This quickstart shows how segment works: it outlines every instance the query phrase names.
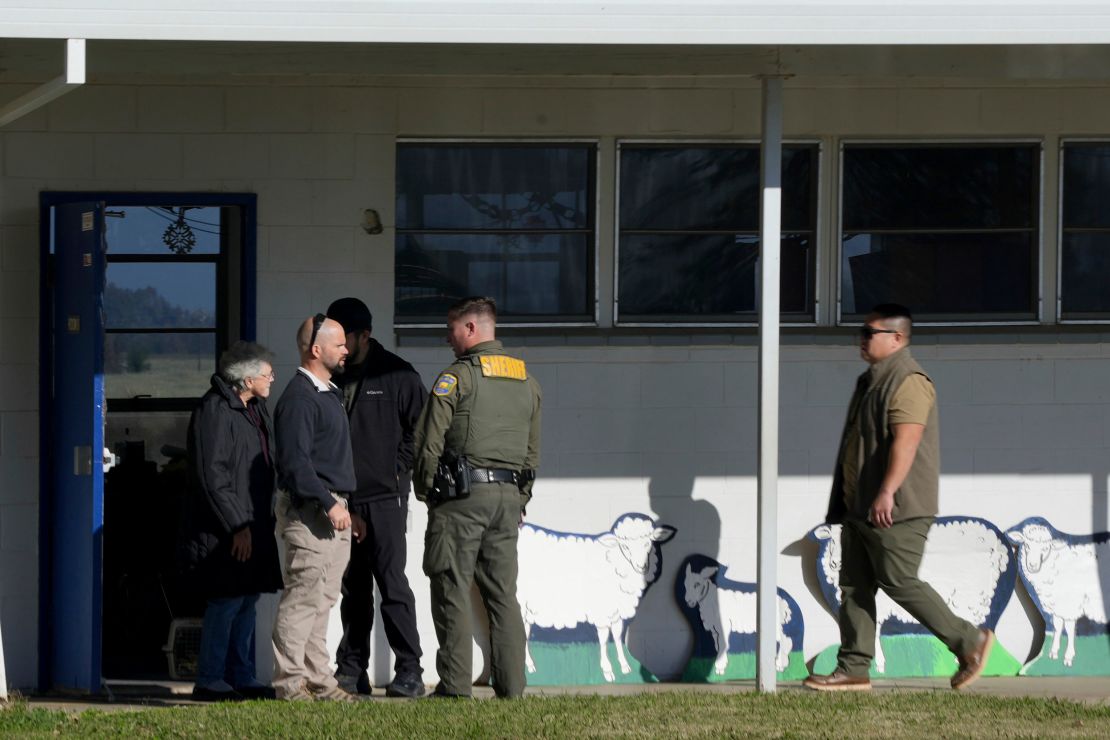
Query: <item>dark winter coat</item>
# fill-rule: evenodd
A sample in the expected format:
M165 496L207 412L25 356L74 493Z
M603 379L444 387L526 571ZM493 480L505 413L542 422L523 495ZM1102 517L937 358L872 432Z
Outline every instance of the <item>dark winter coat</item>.
M182 565L200 592L208 599L277 591L283 587L279 561L272 504L275 487L273 459L273 429L265 401L257 398L248 401L267 438L269 450L264 450L258 427L235 390L218 376L212 376L212 386L191 416L188 431L188 461L189 485L183 517ZM232 536L246 526L251 530L252 554L246 562L239 562L231 556Z

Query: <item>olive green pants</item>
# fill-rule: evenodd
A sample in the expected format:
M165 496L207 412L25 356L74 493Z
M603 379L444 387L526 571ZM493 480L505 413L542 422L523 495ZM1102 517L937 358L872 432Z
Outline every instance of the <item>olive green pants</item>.
M436 665L440 681L438 692L464 696L470 696L473 671L472 654L471 585L476 582L489 616L491 645L491 674L493 687L498 697L514 698L522 695L525 685L525 638L520 608L516 596L518 567L517 544L523 499L516 485L508 483L474 484L470 497L437 504L430 509L422 569L430 579L432 616L439 643Z
M838 669L853 677L867 677L874 656L876 632L876 613L875 598L878 588L882 588L891 598L937 637L958 657L970 654L978 643L978 628L955 615L932 587L917 577L929 529L934 521L934 517L923 517L897 522L888 529L875 528L864 522L852 519L845 520L841 534L842 556L840 574L842 601L839 616L841 644L838 654Z

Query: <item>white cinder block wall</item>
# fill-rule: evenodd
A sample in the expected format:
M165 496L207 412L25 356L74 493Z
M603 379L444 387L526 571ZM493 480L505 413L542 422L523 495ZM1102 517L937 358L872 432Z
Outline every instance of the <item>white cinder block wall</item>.
M752 330L674 334L611 332L615 142L620 138L756 138L760 91L750 80L711 78L642 79L597 77L501 80L478 78L371 79L360 85L215 86L91 84L0 130L0 517L0 611L9 683L29 687L36 682L38 622L38 194L40 190L245 191L258 193L258 336L279 353L278 374L287 379L295 365L292 337L298 322L340 295L361 295L372 307L382 343L396 347L392 326L394 145L397 137L581 137L598 139L600 173L598 228L602 329L584 335L536 333L507 337L545 387L544 462L529 518L547 527L588 532L603 531L624 511L650 512L679 531L665 547L663 579L648 594L629 635L633 653L663 678L680 673L690 637L671 595L677 565L691 551L712 555L728 565L732 579L754 579L756 355ZM1057 145L1061 135L1110 135L1110 106L1084 86L996 88L917 82L914 87L841 85L830 89L788 81L785 120L788 136L822 142L819 329L786 334L783 356L779 577L805 610L807 658L838 639L834 621L805 586L797 540L822 518L840 424L855 375L862 370L848 329L832 330L835 290L837 146L842 137L1031 137L1044 141L1043 263L1054 276ZM1005 528L1030 515L1044 515L1063 530L1081 533L1107 529L1110 342L1099 326L1078 334L1052 328L1056 280L1045 277L1046 328L920 334L915 352L938 382L944 462L942 513L980 515ZM420 564L425 513L414 505L409 562L420 611L427 677L434 677L434 639ZM428 384L451 357L446 347L426 337L402 336L400 352L418 366ZM1020 658L1034 639L1031 619L1014 598L1000 626L1001 640ZM358 226L365 207L380 211L386 232L369 237ZM375 659L376 680L387 679L392 660ZM0 85L0 99L15 98L25 87Z

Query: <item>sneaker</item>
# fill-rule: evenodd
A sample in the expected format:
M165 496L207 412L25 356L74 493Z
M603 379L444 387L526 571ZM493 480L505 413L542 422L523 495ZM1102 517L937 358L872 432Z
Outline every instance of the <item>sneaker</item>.
M426 692L426 688L420 675L413 673L398 673L386 689L386 695L390 697L417 698L423 696Z
M339 686L349 693L369 696L372 692L372 688L366 671L362 671L357 676L343 673L336 673L335 677Z
M330 688L323 688L311 691L317 701L325 701L347 703L355 703L361 700L358 695L350 693L341 687L337 685Z

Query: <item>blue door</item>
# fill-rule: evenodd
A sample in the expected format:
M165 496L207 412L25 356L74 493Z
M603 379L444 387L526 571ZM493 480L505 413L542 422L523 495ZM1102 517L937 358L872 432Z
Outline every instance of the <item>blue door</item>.
M49 682L53 688L98 692L101 686L101 624L102 602L101 575L103 511L104 387L103 377L104 325L103 299L105 276L104 204L99 202L61 204L54 207L53 364L51 456L52 463L51 500L47 516L50 554L50 603L46 620Z

